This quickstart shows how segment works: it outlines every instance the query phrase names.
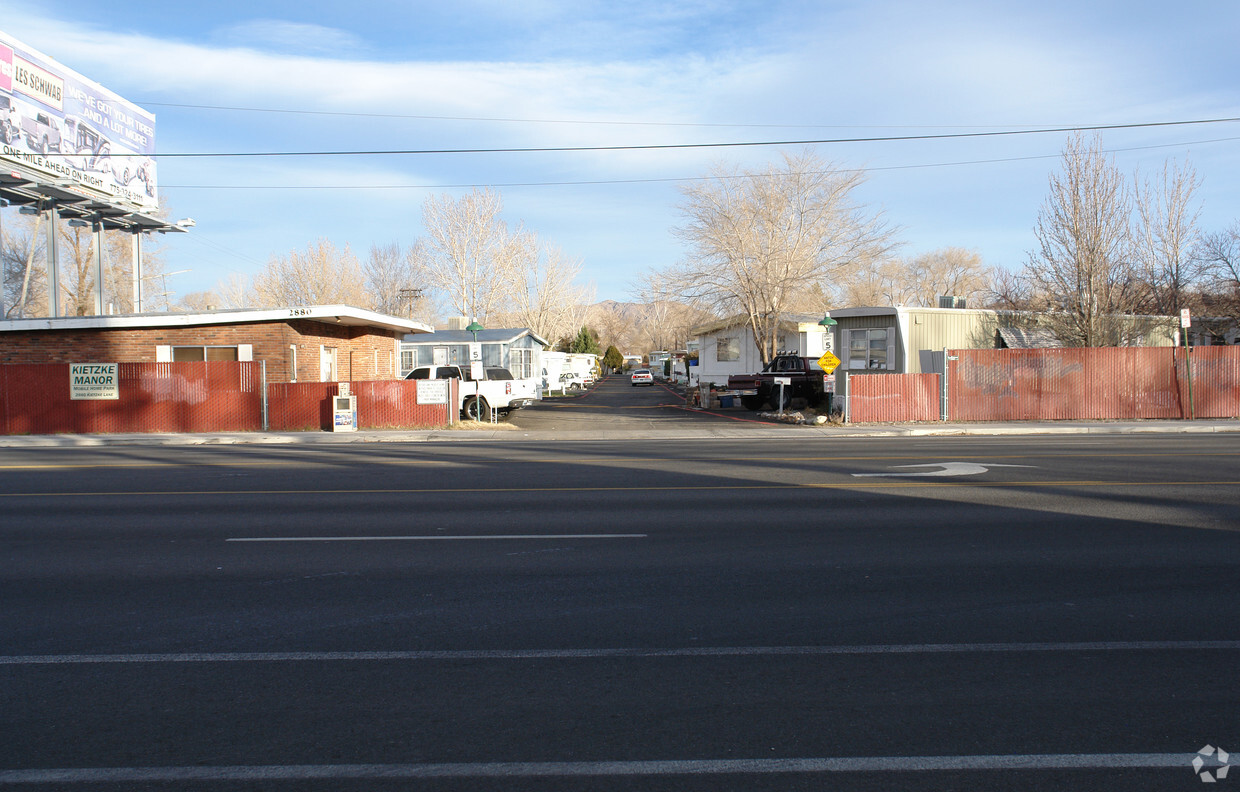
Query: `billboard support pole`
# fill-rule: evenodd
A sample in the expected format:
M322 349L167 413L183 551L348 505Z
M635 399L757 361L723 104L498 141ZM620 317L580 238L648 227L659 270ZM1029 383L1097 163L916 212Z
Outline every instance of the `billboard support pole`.
M132 235L133 239L132 254L133 252L132 268L133 290L133 312L140 315L143 309L142 305L141 268L141 231L134 231Z
M7 318L7 313L4 301L4 290L0 287L0 319ZM0 210L0 246L3 242L2 220L3 212ZM0 209L9 205L7 200L0 199Z
M49 220L48 229L47 252L48 286L48 316L52 318L60 317L60 291L57 236L57 218L58 214L55 202L48 202L48 209Z
M95 297L95 313L100 316L104 315L106 305L104 290L104 274L102 248L103 225L96 221L91 224L92 231L96 286Z

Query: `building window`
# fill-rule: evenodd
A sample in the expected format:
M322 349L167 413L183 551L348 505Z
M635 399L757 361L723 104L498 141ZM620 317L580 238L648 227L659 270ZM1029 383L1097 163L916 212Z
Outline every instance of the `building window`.
M533 350L529 349L510 349L510 364L509 369L515 379L527 379L533 377Z
M217 361L239 361L238 348L234 346L172 346L172 362Z
M716 360L720 362L740 361L740 352L738 340L735 338L718 338L716 344Z
M888 351L888 329L884 328L876 329L852 329L849 334L849 370L889 370Z

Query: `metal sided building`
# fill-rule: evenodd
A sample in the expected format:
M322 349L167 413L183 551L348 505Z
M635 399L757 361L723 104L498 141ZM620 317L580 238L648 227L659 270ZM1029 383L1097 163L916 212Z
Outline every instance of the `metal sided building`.
M699 356L696 374L700 383L726 384L730 375L761 371L763 364L747 319L743 317L735 316L691 329L691 333L699 343ZM777 349L794 351L799 355L817 358L832 348L832 343L820 321L823 317L818 314L788 314L781 316L780 334L777 340Z
M836 320L837 354L842 362L838 370L853 373L931 373L939 370L933 355L945 349L986 349L1010 346L1022 335L1005 331L1013 329L1046 334L1040 314L983 309L910 307L849 308L830 311L830 317ZM1123 318L1140 332L1141 346L1168 346L1173 345L1175 320L1170 317L1132 316Z
M485 329L475 333L465 330L436 331L432 336L406 335L400 345L400 375L404 376L415 368L432 365L467 365L470 361L470 345L476 341L481 347L482 361L485 366L506 367L516 379L535 379L541 377L542 365L541 354L551 344L527 328L514 329Z
M995 346L995 332L1000 324L1000 313L991 310L907 307L849 308L829 311L836 323L837 356L842 360L839 370L855 373L927 373L933 370L923 351L940 351L945 348L991 348Z

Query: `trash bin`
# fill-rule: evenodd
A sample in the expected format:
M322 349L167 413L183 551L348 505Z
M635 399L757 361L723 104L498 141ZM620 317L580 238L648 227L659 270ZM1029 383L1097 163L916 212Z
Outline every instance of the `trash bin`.
M729 395L721 395L719 398L720 408L731 408L733 405L733 396Z

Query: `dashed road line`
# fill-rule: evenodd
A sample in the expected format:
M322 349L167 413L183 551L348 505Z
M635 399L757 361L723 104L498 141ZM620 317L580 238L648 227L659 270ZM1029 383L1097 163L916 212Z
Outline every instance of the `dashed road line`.
M82 784L162 782L461 778L582 777L751 775L916 772L1092 770L1192 768L1192 753L1077 753L1067 754L960 755L952 756L870 756L803 758L645 760L615 761L557 761L388 764L188 766L176 767L121 767L0 770L0 784Z
M0 656L0 666L80 665L190 663L350 662L416 662L471 661L694 658L800 656L913 655L984 653L1207 651L1240 651L1240 640L1199 640L1195 641L1124 641L927 644L886 644L864 645L635 648L600 648L362 651L221 652L21 655Z
M498 541L521 540L590 540L647 538L648 534L531 534L509 535L420 535L366 536L280 537L238 537L225 539L226 542L364 542L391 541Z

